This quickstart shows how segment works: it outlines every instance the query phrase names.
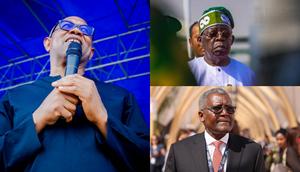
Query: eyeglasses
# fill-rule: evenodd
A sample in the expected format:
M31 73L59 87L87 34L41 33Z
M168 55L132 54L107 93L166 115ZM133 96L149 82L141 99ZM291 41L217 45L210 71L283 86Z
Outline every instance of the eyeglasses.
M235 106L227 105L216 105L218 106L213 106L205 108L203 109L207 109L209 110L215 114L221 114L223 111L224 108L228 114L234 114L236 109L236 108Z
M208 30L207 33L203 33L204 37L205 35L207 39L210 39L217 38L219 34L220 34L222 38L228 39L232 34L230 31L226 30L222 31L219 31L216 29L212 30Z
M60 20L59 19L58 24L55 25L50 32L49 36L50 38L57 29L57 25L58 25L60 29L64 30L69 31L77 27L83 34L88 36L92 36L94 35L94 31L95 29L91 26L86 25L82 25L74 24L73 22L65 20Z

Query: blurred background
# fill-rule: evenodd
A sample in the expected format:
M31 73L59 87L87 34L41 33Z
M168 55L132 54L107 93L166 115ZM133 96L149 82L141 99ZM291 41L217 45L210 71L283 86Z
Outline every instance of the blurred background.
M144 118L149 125L149 107L150 51L150 9L149 0L109 0L105 1L89 0L1 0L0 5L0 97L9 89L14 87L32 82L39 78L49 75L49 54L44 50L43 43L44 37L48 36L51 29L57 21L68 16L74 15L79 16L86 20L90 26L95 27L95 31L94 42L95 52L94 56L87 66L86 73L89 76L108 83L113 83L125 88L134 93L144 114Z
M234 103L237 107L235 115L235 126L231 132L249 138L261 144L264 149L264 155L266 161L268 156L273 156L273 151L280 149L275 134L280 128L286 129L289 134L289 142L300 157L300 107L298 102L300 101L300 87L272 87L263 86L259 87L223 87L230 95ZM152 153L153 157L160 157L160 159L166 158L166 154L171 144L190 136L204 131L204 126L200 121L198 116L199 106L199 99L202 93L214 87L189 87L151 86L151 106L150 111L151 118L150 122L151 142L152 146L160 148L157 154ZM162 168L164 161L157 160L158 164L152 164L152 168ZM151 149L154 151L159 149Z

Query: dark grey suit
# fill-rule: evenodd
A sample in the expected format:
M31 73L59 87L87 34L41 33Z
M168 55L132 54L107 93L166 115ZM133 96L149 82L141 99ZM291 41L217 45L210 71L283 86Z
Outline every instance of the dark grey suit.
M206 144L204 136L204 133L200 133L186 139L173 144L170 149L168 159L167 159L165 172L209 172L208 168L206 148ZM227 172L264 172L265 170L262 149L260 145L250 140L240 136L229 134L228 147L229 151L227 163Z

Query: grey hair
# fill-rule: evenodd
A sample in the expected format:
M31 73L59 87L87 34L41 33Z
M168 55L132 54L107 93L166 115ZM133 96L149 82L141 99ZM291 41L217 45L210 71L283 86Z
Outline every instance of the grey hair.
M224 95L228 95L230 97L229 95L224 89L220 88L215 88L208 90L203 93L199 100L199 107L201 111L204 107L205 108L207 100L207 98L210 94L214 94L216 93Z

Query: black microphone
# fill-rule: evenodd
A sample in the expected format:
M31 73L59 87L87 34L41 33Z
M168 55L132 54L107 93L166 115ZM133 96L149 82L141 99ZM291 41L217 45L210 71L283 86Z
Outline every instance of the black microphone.
M66 66L65 76L73 74L76 74L78 70L79 63L82 56L82 48L80 43L73 41L69 44L67 51L66 52L67 61Z

